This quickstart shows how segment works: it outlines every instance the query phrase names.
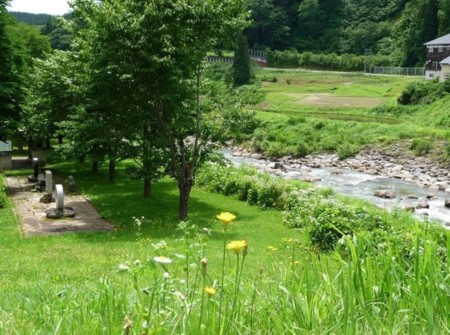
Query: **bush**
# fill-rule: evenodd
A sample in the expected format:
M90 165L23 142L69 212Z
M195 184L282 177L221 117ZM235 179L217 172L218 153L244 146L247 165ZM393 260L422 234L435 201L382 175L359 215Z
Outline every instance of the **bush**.
M294 184L289 184L282 179L260 172L255 168L244 166L238 168L223 166L216 164L209 164L207 163L199 169L196 179L196 185L210 191L227 195L237 195L239 200L246 201L251 205L256 205L262 208L284 208L286 200L286 194L290 192Z
M447 91L450 87L447 85L442 84L436 81L425 81L423 82L413 82L407 85L399 97L398 96L397 102L402 105L428 104L443 97L449 91Z
M353 144L349 143L343 143L345 144L338 145L337 150L336 149L338 157L342 160L347 158L352 157L358 153L359 151L359 147Z
M411 150L413 150L416 156L422 156L428 154L432 147L432 143L430 141L421 139L414 139L410 147Z
M2 185L0 185L0 209L4 208L6 206L7 202L7 196L5 192L5 187Z
M283 223L290 227L302 228L307 231L311 244L317 247L322 251L330 251L336 248L341 238L345 236L354 237L357 233L366 232L366 234L380 230L386 230L390 227L385 220L376 213L371 212L361 207L345 204L334 197L334 192L330 189L313 189L311 190L301 191L295 190L290 193L287 198L287 202L283 214Z

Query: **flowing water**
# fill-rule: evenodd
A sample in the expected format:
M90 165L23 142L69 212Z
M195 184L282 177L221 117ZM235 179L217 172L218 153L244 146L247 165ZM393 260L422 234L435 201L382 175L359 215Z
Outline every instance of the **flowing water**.
M379 206L389 210L395 207L400 208L404 208L407 206L415 206L422 201L427 201L430 207L429 209L417 209L415 213L416 216L438 221L444 224L450 224L450 210L444 206L445 199L450 198L449 194L444 192L421 187L414 183L399 179L368 174L348 169L330 168L311 168L303 167L296 170L281 173L282 177L296 179L317 179L315 184L322 187L330 187L340 194L369 201ZM262 169L267 168L270 162L244 157L237 157L232 155L232 151L228 149L221 149L224 156L236 165L248 164ZM375 191L380 189L393 191L397 197L393 199L386 199L377 197L373 195ZM407 199L412 195L419 199ZM426 199L429 195L433 195L434 199Z

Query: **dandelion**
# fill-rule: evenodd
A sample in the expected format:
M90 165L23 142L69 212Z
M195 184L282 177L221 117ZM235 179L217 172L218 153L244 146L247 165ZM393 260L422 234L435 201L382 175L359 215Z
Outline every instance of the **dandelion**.
M172 262L172 260L171 259L164 256L156 256L153 258L156 263L163 264L171 264Z
M134 262L135 267L136 266L140 266L141 265L141 261L138 259L137 258Z
M216 294L216 290L214 288L210 287L206 287L204 290L206 294L207 294L209 298L215 295Z
M228 250L232 250L235 254L240 254L241 251L246 250L246 249L248 246L248 241L246 240L236 240L238 241L233 241L227 244L226 247Z
M170 274L168 272L164 272L163 277L165 279L169 279L170 278Z
M208 262L207 258L202 258L201 261L202 269L202 273L203 277L206 277L207 273L207 266Z
M218 218L224 224L224 228L226 229L229 223L233 221L236 217L235 215L229 212L223 212L216 216L217 220Z

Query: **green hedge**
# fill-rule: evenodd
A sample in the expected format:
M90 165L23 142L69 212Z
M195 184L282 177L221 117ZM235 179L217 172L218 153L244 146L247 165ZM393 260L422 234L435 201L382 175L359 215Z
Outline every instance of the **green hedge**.
M295 50L276 51L268 50L267 53L267 59L270 66L277 67L301 67L315 69L351 71L364 71L365 59L364 55L345 54L339 55L335 53L325 54L317 54L310 52L299 53ZM371 66L398 66L394 64L391 57L382 55L375 55L370 57Z
M275 177L261 172L255 168L247 166L242 166L238 168L229 167L217 164L207 163L198 171L196 178L196 185L212 192L219 193L226 195L236 195L239 200L246 201L252 205L256 205L262 208L272 208L283 209L285 205L287 194L295 188L305 188L307 184L295 183L289 183L280 178Z

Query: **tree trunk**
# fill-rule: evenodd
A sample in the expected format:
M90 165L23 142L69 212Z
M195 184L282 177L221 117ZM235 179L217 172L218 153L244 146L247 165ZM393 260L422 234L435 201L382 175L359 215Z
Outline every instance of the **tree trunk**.
M178 183L179 193L179 217L180 221L186 221L188 217L188 205L190 193L192 186L192 182L190 181L185 181L182 183Z
M151 196L152 188L151 182L150 178L146 177L144 179L144 196L145 198L149 198Z
M58 135L58 144L61 145L63 144L63 135Z
M17 139L17 143L19 152L23 152L23 138L21 134L20 133Z
M49 138L46 138L45 142L46 140L45 146L47 149L51 148L51 142Z
M113 183L115 182L116 174L116 163L115 159L110 159L109 164L109 180L112 184Z
M92 164L92 173L96 174L97 172L98 174L99 170L98 161L93 161Z
M30 158L31 160L32 156L33 145L33 141L32 137L29 137L28 142L28 158Z
M85 156L81 156L80 158L79 156L79 162L80 164L85 162Z
M149 148L148 150L150 133L147 125L144 125L143 128L143 161L144 183L144 198L149 198L151 195L152 190L151 185L151 181L150 177L146 176L149 174L151 167L151 163L150 163L148 158L149 154Z

